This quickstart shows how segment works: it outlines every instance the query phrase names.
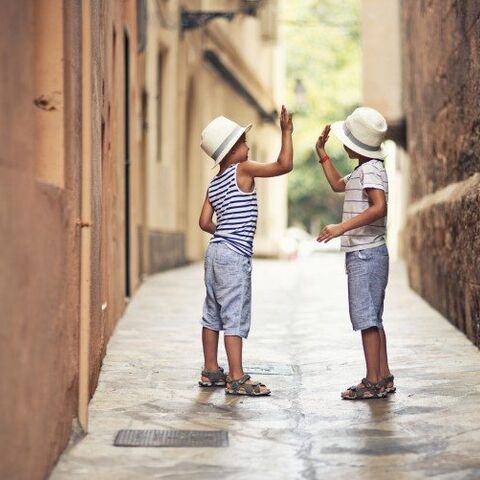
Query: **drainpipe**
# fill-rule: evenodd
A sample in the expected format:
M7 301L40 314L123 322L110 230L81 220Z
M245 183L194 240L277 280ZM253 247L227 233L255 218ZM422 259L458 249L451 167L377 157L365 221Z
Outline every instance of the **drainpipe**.
M81 179L81 249L80 294L79 357L78 414L79 423L84 432L88 432L88 406L90 394L89 389L89 349L90 339L91 285L91 154L92 150L91 141L91 100L92 96L91 63L91 0L83 0L82 5L82 156Z

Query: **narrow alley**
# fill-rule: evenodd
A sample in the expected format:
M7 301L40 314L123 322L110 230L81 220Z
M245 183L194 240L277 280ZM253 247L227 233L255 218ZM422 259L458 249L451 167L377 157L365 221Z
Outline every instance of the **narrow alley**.
M341 389L359 381L364 374L360 336L351 332L347 309L346 286L342 254L325 252L295 261L254 260L252 330L245 348L245 369L272 389L271 398L226 397L222 389L201 389L196 386L202 363L199 320L203 296L202 263L151 276L142 286L115 330L103 364L99 384L90 406L89 434L66 449L50 478L55 479L175 479L196 480L218 478L226 480L368 478L410 479L434 477L444 479L472 479L480 477L480 419L478 413L478 366L480 352L467 338L408 288L403 263L393 263L387 295L385 326L389 337L390 361L399 392L383 400L356 402L340 401ZM120 429L201 430L227 430L229 442L228 448L129 448L112 446L116 434ZM221 365L226 365L222 347Z

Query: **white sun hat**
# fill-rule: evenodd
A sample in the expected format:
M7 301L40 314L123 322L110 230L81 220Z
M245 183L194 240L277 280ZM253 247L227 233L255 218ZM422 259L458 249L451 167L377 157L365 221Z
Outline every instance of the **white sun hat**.
M377 111L368 107L359 107L352 112L345 120L336 122L331 125L331 132L346 146L355 152L370 158L384 159L386 154L381 145L385 138L387 127L387 123L384 117Z
M243 127L231 120L223 116L219 116L210 122L205 128L201 134L201 143L200 145L204 152L214 160L215 166L219 164L239 139L243 134L249 131L252 126L252 124Z

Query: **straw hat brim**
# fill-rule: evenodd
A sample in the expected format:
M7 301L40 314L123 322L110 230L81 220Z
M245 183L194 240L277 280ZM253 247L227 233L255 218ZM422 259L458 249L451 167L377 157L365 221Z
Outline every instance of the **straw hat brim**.
M252 128L252 124L250 124L245 127L240 129L225 146L221 153L220 153L215 161L214 166L211 168L214 168L222 161L242 135L246 133Z
M356 145L345 133L344 128L344 121L338 121L331 124L331 133L342 143L350 149L359 154L369 158L374 158L384 160L387 155L384 149L380 145L377 150L369 150L365 149L360 146Z

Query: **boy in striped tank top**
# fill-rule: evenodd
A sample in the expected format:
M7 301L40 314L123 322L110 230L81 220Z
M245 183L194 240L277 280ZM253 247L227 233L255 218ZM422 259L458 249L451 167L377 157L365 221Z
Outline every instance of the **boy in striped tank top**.
M348 278L349 311L352 324L354 330L361 330L366 366L366 376L359 384L349 388L341 394L343 399L354 400L377 398L382 398L395 391L394 378L389 369L385 331L383 327L383 312L385 292L388 279L389 257L385 242L388 188L388 179L383 163L385 154L381 147L387 128L387 123L380 113L370 108L362 107L356 109L346 120L326 126L316 144L316 149L326 177L333 191L345 193L342 222L338 224L327 225L320 233L317 240L326 242L341 235L341 249L346 252L346 270ZM352 173L342 178L326 153L325 146L331 131L342 143L350 159L358 159L358 165Z
M199 221L200 228L212 235L205 257L205 276L206 296L203 308L202 323L202 340L204 356L204 365L199 383L201 387L226 386L226 394L257 396L269 395L270 391L264 384L252 381L243 371L242 360L243 339L247 338L250 327L251 305L251 259L258 212L255 177L274 177L288 173L293 169L292 118L283 105L280 118L282 144L277 162L262 164L248 159L249 148L246 142L246 133L252 126L243 127L222 116L213 120L203 131L201 147L214 161L220 167L218 173L211 181L207 190ZM217 357L219 333L224 330L224 341L229 367L228 377L218 363Z

